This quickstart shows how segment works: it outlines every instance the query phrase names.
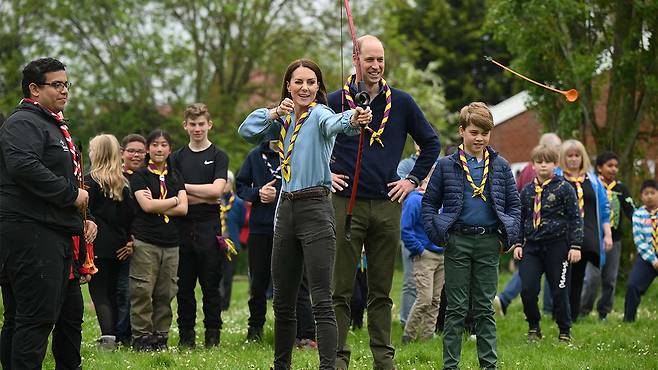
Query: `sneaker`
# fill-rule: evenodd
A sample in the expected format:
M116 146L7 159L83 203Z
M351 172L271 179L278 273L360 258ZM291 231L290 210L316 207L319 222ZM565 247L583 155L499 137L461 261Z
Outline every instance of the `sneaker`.
M140 352L149 352L154 351L152 340L150 335L141 335L143 336L134 337L132 341L132 347L133 351Z
M496 295L492 303L496 314L500 316L500 317L504 317L506 314L506 307L498 295Z
M219 347L220 343L220 330L218 329L206 329L205 334L205 347L208 348L215 347Z
M116 337L112 335L103 335L96 341L96 345L99 350L111 352L116 350L118 346L117 342L116 341Z
M194 329L181 329L179 333L179 342L178 347L181 348L187 348L191 349L195 348L195 333Z
M263 329L262 327L258 328L249 326L251 327L248 327L247 336L245 341L248 342L260 342L262 341L263 333Z
M599 320L602 321L607 321L607 314L603 313L600 313L599 316Z
M152 345L154 350L157 351L164 351L168 350L168 333L164 332L166 333L156 333L151 336Z
M572 339L570 335L570 333L560 333L558 337L558 340L561 342L570 343Z
M538 328L534 329L529 329L527 336L527 340L531 342L542 340L543 336L540 329Z
M477 336L475 334L471 334L467 339L469 341L473 342L477 341Z
M316 341L315 341L311 339L296 339L295 342L297 348L299 349L303 349L316 350L318 346Z
M401 343L402 345L406 345L412 342L412 338L411 337L407 335L403 335L401 339Z

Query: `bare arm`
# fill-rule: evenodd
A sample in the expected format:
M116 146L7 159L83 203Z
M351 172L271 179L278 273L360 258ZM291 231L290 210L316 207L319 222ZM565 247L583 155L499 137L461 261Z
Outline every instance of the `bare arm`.
M188 209L188 204L187 195L185 190L180 190L177 195L178 199L178 205L165 211L164 214L168 216L186 216Z
M139 190L134 193L137 201L143 211L147 213L161 214L172 208L176 206L176 198L158 199L152 199L150 190L146 189L147 190Z

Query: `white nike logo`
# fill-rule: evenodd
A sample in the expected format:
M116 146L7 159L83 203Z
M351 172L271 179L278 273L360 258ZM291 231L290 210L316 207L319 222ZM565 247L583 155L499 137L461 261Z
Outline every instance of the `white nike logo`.
M206 161L208 160L204 161L204 165L206 165L214 163L214 161Z

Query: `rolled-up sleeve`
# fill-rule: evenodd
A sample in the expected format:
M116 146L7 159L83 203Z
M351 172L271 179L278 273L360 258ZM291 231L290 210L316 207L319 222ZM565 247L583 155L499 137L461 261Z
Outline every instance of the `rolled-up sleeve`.
M272 120L269 116L269 110L266 108L260 108L250 113L240 126L238 130L239 135L249 142L254 144L258 144L262 142L278 139L278 134L280 130L281 124L279 120Z

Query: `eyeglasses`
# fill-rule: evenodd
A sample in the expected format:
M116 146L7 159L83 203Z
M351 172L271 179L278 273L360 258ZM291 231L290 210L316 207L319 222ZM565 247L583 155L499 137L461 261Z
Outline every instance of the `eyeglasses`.
M125 149L125 151L131 155L136 155L134 154L141 155L145 155L146 153L147 152L143 150L131 149Z
M72 84L71 82L67 81L66 82L54 81L55 82L46 83L42 83L39 85L47 85L52 87L59 92L62 92L65 87L68 91L69 90Z

